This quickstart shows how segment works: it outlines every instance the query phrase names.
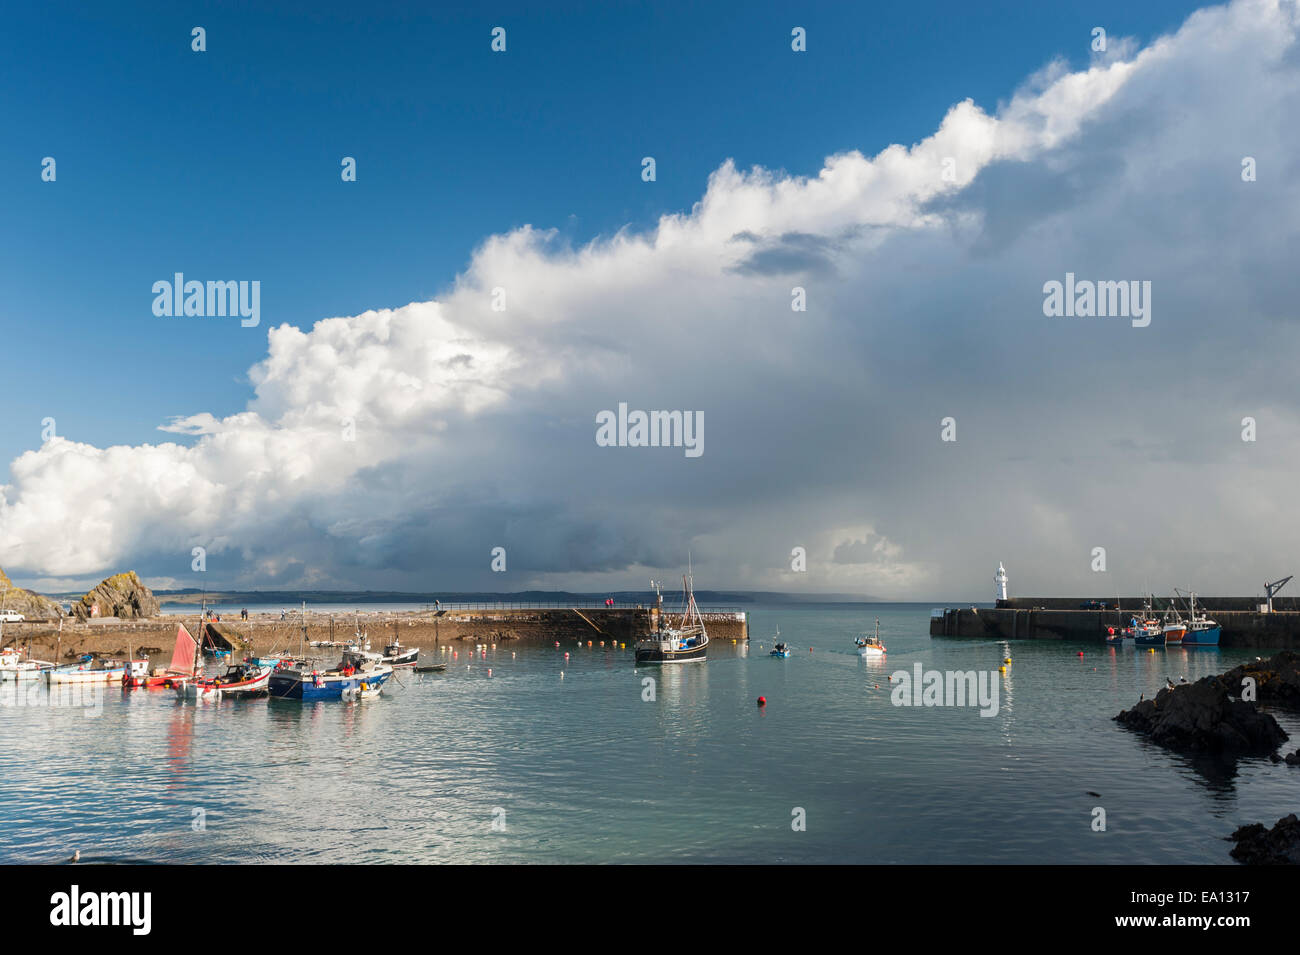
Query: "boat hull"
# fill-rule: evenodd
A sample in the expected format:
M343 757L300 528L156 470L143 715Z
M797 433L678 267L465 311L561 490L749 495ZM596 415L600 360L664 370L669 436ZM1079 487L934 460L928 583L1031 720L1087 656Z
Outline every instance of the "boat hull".
M1209 628L1188 630L1182 640L1182 645L1199 646L1216 646L1220 643L1221 631L1220 625Z
M268 667L262 667L260 673L247 679L226 682L220 678L213 680L187 681L179 691L187 699L202 699L209 700L227 697L240 698L263 696L269 692L269 680L273 670Z
M44 671L48 682L53 685L70 684L101 684L121 682L126 674L126 666L98 670L81 669L71 670L56 670Z
M708 640L699 645L674 649L665 641L647 642L637 646L635 653L635 664L667 664L706 661Z

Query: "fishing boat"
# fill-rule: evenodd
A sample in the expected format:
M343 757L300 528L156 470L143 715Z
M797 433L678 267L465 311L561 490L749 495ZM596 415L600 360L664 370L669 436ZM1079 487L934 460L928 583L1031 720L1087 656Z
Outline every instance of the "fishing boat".
M1189 618L1182 641L1182 645L1201 646L1218 646L1221 635L1221 627L1214 621L1203 616L1197 616L1195 605L1195 592L1189 592Z
M1135 627L1134 636L1135 646L1165 646L1165 635L1163 627L1158 623L1142 623Z
M791 657L791 651L788 645L784 643L777 643L770 652L770 656L776 657L787 658Z
M11 680L15 682L43 678L47 672L55 667L54 663L30 659L30 637L27 646L27 659L23 659L20 651L13 647L0 650L0 682ZM0 636L3 631L4 615L3 610L4 600L0 600ZM0 642L1 648L4 642Z
M50 685L71 684L89 684L121 682L127 671L129 665L124 662L96 659L93 654L85 654L75 663L57 666L43 672Z
M706 661L709 638L693 594L693 575L689 572L683 576L684 606L679 626L666 628L663 624L664 615L660 613L660 630L635 644L635 664L663 664Z
M366 690L383 685L393 673L392 666L384 662L381 654L362 650L344 650L340 662L330 669L312 668L311 664L301 663L277 668L269 673L269 691L272 698L307 701L343 699L344 690L359 690L364 683Z
M383 653L383 661L395 667L406 666L414 666L418 660L419 652L419 647L406 647L401 644L400 639L396 639L391 643L385 646Z
M1162 629L1164 639L1163 642L1166 646L1177 646L1182 644L1187 631L1187 626L1181 619L1176 619L1164 625Z
M246 698L266 695L269 691L269 679L275 668L246 663L228 665L223 673L210 679L197 678L183 681L175 687L179 697L186 700L214 701L227 697Z
M183 624L179 623L171 661L166 668L156 668L150 673L147 660L132 660L123 679L124 686L131 688L147 688L151 689L174 688L178 683L195 677L199 669L198 644Z
M854 644L859 654L863 656L883 656L886 652L886 648L879 638L879 621L876 617L874 635L870 637L860 637L855 639Z
M39 660L23 659L20 651L13 648L7 648L0 652L0 682L7 681L22 681L43 678L45 672L53 668L55 664Z

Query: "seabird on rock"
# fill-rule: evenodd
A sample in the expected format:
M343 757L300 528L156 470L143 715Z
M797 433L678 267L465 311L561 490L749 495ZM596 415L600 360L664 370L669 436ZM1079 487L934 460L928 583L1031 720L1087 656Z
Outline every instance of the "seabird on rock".
M1166 679L1167 685L1169 688L1173 688L1177 685L1168 677Z

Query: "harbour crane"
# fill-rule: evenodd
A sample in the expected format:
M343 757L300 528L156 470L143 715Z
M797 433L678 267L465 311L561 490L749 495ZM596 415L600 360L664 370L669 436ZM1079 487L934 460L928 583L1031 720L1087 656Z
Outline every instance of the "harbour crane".
M1265 584L1267 612L1273 612L1273 596L1288 582L1293 578L1294 574L1275 582Z

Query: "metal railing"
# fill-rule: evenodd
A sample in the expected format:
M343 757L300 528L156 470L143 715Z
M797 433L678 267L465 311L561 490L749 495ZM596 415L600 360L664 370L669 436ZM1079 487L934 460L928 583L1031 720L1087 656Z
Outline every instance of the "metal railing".
M568 610L572 609L601 611L606 610L649 610L652 604L648 602L628 602L618 601L612 604L599 603L492 601L484 602L448 602L437 605L429 604L423 606L424 611L431 613L439 611L454 612L503 610ZM734 613L745 612L742 607L700 606L700 613ZM663 610L668 613L680 613L681 609L665 602Z

